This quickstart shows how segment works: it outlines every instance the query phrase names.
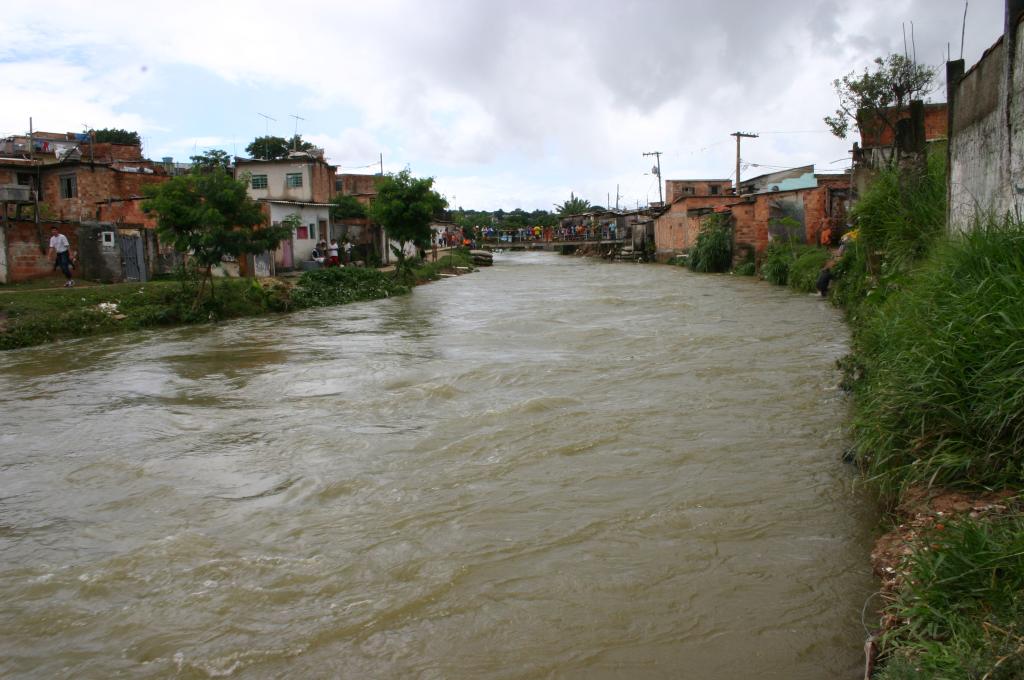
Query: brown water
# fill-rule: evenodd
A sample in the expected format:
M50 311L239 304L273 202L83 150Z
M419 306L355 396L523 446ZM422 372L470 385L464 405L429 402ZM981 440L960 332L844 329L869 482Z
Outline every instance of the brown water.
M861 661L861 608L873 585L866 559L875 518L840 458L846 409L832 364L847 349L847 335L836 311L817 299L741 278L693 275L677 268L617 265L531 252L498 256L494 268L417 289L412 296L286 316L57 344L0 355L0 677L81 678L329 677L358 678L857 678Z

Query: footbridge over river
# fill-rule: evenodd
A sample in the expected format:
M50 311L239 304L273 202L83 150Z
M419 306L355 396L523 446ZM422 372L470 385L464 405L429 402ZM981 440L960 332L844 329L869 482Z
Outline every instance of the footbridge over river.
M481 244L483 249L495 251L561 251L572 252L581 247L587 245L603 246L609 249L620 248L632 241L625 239L593 239L587 240L518 241L508 242L494 242Z

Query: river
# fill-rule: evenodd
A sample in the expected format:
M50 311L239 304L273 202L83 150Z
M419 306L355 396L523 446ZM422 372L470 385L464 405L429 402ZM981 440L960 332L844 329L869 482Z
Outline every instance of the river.
M848 337L839 312L820 300L745 278L692 274L680 268L605 263L547 253L497 255L494 268L420 287L407 297L228 323L79 340L0 354L0 676L20 678L701 678L859 678L862 671L862 606L874 588L867 557L877 517L841 459L847 410L833 362L847 351Z

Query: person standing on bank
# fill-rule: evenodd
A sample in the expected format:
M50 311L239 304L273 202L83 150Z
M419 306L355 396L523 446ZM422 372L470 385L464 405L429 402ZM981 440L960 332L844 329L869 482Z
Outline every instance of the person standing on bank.
M60 268L66 277L65 287L70 287L74 286L74 281L71 274L70 245L66 236L60 233L57 227L53 226L51 229L51 237L49 241L49 256L54 262L54 268Z

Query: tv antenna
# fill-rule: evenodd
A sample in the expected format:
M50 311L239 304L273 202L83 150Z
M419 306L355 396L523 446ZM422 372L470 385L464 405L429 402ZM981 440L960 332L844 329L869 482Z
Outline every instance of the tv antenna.
M265 130L264 144L265 148L265 160L269 160L269 151L268 147L269 139L269 122L272 121L277 122L276 119L266 114L258 113L259 116L264 117L266 125Z
M293 151L297 150L298 134L298 124L300 120L305 120L304 118L295 114L288 114L295 119L295 132L293 138Z

